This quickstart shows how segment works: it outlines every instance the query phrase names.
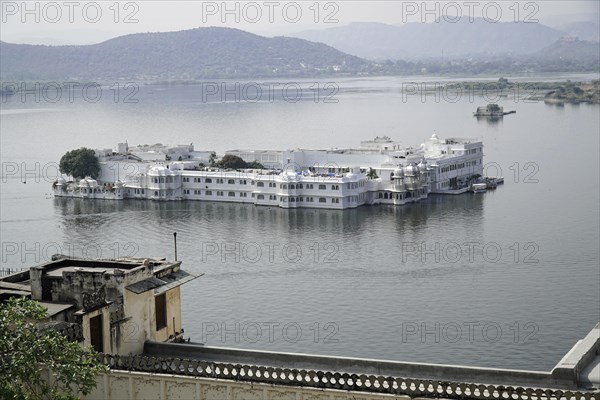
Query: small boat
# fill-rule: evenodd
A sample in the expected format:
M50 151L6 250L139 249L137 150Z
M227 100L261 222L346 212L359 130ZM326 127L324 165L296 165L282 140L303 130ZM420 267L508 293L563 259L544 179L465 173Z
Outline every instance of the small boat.
M481 193L486 192L487 188L487 183L475 183L471 185L471 191L474 193Z
M487 186L487 189L496 189L497 187L497 182L496 178L491 178L487 177L489 178L485 178L485 182Z
M502 117L505 115L516 113L516 111L512 111L504 112L503 107L496 104L489 104L486 106L482 106L477 108L476 112L473 113L474 116L479 117Z

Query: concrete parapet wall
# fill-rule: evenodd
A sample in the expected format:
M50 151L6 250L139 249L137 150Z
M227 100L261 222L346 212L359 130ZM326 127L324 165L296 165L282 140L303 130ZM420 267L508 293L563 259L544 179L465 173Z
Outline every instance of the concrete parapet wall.
M332 370L301 369L286 367L259 366L237 363L204 361L197 359L147 355L127 356L104 355L104 361L116 374L126 371L146 373L146 377L151 380L158 374L171 375L176 379L214 379L252 387L261 384L287 388L292 393L302 393L307 389L329 392L357 393L357 395L341 398L370 399L375 395L385 395L433 398L469 399L492 400L498 399L517 400L600 400L600 391L568 390L557 389L547 385L534 386L510 384L506 385L476 383L476 379L449 381L444 375L433 379L397 377L386 375L380 375L339 372ZM251 399L255 397L235 397L227 395L221 399ZM111 387L115 385L105 382L104 387ZM258 394L258 399L269 399ZM333 397L323 397L329 399Z
M409 396L399 396L380 394L365 394L347 391L318 389L306 387L292 387L257 383L237 382L215 379L207 379L183 376L120 371L112 371L108 374L102 374L98 379L98 385L93 393L82 398L86 400L202 400L394 400L410 400Z
M155 356L166 357L192 358L223 363L233 363L297 369L331 371L355 374L364 374L437 380L483 384L512 385L535 387L574 388L572 380L564 380L556 379L550 372L482 368L448 365L389 361L383 360L360 359L288 353L278 353L263 351L233 349L190 344L169 344L148 342L144 345L146 354Z
M590 332L586 337L576 343L574 347L568 352L552 371L552 375L561 380L572 382L576 385L580 383L582 373L590 364L594 363L594 359L600 356L600 323L598 323ZM600 373L597 377L597 382L600 381Z

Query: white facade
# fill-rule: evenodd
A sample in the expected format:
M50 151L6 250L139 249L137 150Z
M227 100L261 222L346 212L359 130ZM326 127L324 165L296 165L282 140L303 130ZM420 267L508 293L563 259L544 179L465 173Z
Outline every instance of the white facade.
M103 199L122 199L131 198L166 201L171 200L196 200L234 202L290 208L317 208L340 209L353 208L364 205L383 204L401 205L427 198L429 193L463 193L475 177L483 173L483 146L481 142L464 139L440 139L434 135L418 148L403 148L387 137L377 138L358 149L327 150L247 151L237 150L226 153L241 156L246 162L256 161L276 169L266 170L221 170L214 168L198 168L195 163L180 161L157 163L134 162L139 171L113 183L99 182L87 178L75 185L59 180L55 185L55 196Z

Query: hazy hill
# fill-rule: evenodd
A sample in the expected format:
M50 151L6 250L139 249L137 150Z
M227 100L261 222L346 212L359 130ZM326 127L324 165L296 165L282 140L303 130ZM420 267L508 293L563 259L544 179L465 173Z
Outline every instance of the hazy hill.
M560 31L538 23L491 23L479 18L471 22L466 17L455 23L449 22L444 19L434 23L410 23L403 25L390 25L379 23L355 23L345 26L301 32L293 36L327 44L347 53L366 58L379 59L408 59L438 57L456 58L483 55L498 55L502 54L527 55L553 43L565 34Z
M318 30L308 30L291 35L311 41L325 43L335 48L353 55L361 54L360 57L373 59L384 58L406 58L398 53L400 45L398 41L399 27L382 23L372 22L356 22L349 25Z
M597 63L600 62L600 44L597 42L593 42L571 38L563 38L537 52L536 55L539 59L546 60L554 60L558 59L571 60L574 62L592 61Z
M295 38L282 37L268 38L235 29L210 27L174 32L132 34L109 40L95 45L75 46L51 46L12 44L0 42L0 80L75 79L111 80L118 79L159 80L188 80L227 77L315 76L322 73L347 72L354 73L368 66L367 61L343 53L326 45Z
M600 41L600 26L597 22L587 21L583 21L566 24L555 28L563 32L568 36L577 37L582 40L593 41L597 42Z

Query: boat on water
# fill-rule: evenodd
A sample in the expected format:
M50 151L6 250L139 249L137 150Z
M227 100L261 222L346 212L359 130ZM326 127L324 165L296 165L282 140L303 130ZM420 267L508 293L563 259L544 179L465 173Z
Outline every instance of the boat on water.
M487 183L475 183L471 185L471 191L474 193L483 193L487 191Z
M504 178L502 177L487 177L485 178L485 182L487 185L487 189L496 189L498 185L500 185L504 183Z
M472 113L477 117L503 117L504 115L516 113L516 111L512 111L504 112L503 107L496 104L489 104L486 106L482 106L477 108L476 112Z
M494 178L485 178L485 182L487 186L487 189L496 189L498 184L496 179Z

